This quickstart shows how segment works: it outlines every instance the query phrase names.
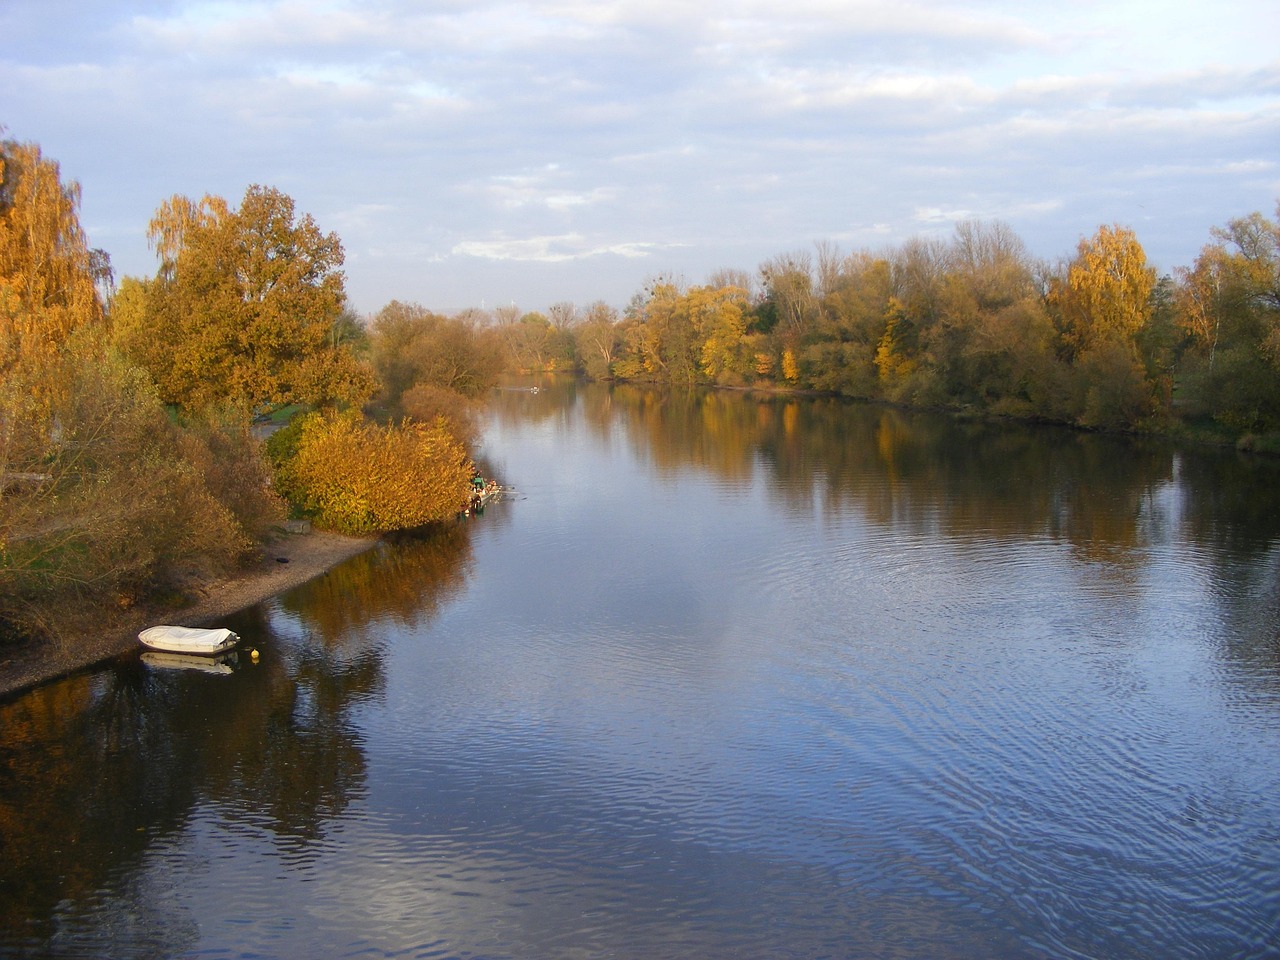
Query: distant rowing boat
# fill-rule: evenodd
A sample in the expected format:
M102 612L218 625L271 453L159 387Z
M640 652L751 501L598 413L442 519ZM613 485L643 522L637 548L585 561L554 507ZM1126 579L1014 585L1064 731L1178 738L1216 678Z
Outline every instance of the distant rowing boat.
M224 628L214 629L161 625L145 629L139 633L139 641L150 649L170 653L214 656L232 648L242 639L231 630Z
M485 505L500 494L502 489L496 480L491 479L486 480L478 475L472 480L472 491L468 502L463 511L463 516L482 511Z

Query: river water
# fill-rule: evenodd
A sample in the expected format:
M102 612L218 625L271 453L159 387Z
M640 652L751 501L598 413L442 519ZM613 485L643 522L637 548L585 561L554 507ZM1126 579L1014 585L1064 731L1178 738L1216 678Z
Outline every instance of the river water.
M551 381L496 393L486 430L486 459L515 494L437 535L388 543L227 622L262 652L223 675L149 665L132 656L0 705L0 955L73 957L898 958L1048 957L1225 958L1280 955L1280 463L1050 429L972 424L829 400L676 393Z

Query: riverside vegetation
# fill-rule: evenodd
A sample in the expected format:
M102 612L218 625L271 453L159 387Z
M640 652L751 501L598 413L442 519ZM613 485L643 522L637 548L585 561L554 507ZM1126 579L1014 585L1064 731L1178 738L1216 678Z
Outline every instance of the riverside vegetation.
M72 641L79 632L108 627L111 613L169 598L180 603L185 583L225 575L258 557L289 512L343 533L374 533L435 523L454 516L467 499L472 476L473 403L495 383L502 363L491 333L393 304L368 327L346 307L341 240L295 210L292 199L275 189L250 186L237 208L218 197L174 197L161 203L149 227L159 264L155 277L114 279L107 253L91 248L79 221L79 190L36 145L0 140L0 643L33 638ZM298 412L267 448L252 432L255 416Z
M162 201L148 229L160 265L154 277L115 280L107 253L91 247L78 219L79 191L34 144L0 140L0 638L71 635L108 611L180 592L187 577L225 573L258 554L288 512L349 534L410 528L445 520L467 499L479 403L505 369L578 372L596 379L814 390L851 397L1108 429L1187 432L1260 450L1280 451L1280 227L1257 212L1217 228L1193 265L1158 278L1132 230L1104 225L1058 265L1036 262L1004 224L960 223L949 240L915 239L893 250L844 254L831 244L773 257L754 273L726 268L695 287L665 276L654 280L621 312L600 301L581 311L567 300L542 313L468 310L450 318L395 300L366 320L346 306L342 245L277 189L251 185L236 208L218 196ZM252 433L252 420L267 414L286 424L264 445Z
M1132 230L1104 225L1058 265L1034 261L1011 229L1000 223L961 222L950 239L914 239L890 251L843 254L830 244L774 257L753 273L721 270L704 285L688 286L669 277L656 280L621 313L600 302L580 311L570 302L510 320L501 327L514 365L531 370L578 370L596 379L814 390L850 397L989 416L1045 420L1084 428L1185 434L1280 453L1280 226L1256 212L1217 229L1192 266L1158 278Z

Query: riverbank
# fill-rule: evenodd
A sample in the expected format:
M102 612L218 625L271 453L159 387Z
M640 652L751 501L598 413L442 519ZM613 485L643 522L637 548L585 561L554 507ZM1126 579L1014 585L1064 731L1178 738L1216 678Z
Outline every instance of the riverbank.
M0 648L0 699L90 666L137 648L137 631L158 622L201 627L313 579L342 561L370 549L378 539L315 531L301 534L284 533L265 547L264 559L229 578L187 585L194 602L177 609L136 608L123 615L113 615L108 630L84 631L80 635L57 642L31 642L16 648Z

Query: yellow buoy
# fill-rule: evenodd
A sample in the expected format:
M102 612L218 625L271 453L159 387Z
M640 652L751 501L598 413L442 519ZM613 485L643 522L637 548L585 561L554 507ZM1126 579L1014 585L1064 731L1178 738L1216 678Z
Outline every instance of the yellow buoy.
M252 662L257 663L259 660L259 651L255 648L250 650L250 658Z

